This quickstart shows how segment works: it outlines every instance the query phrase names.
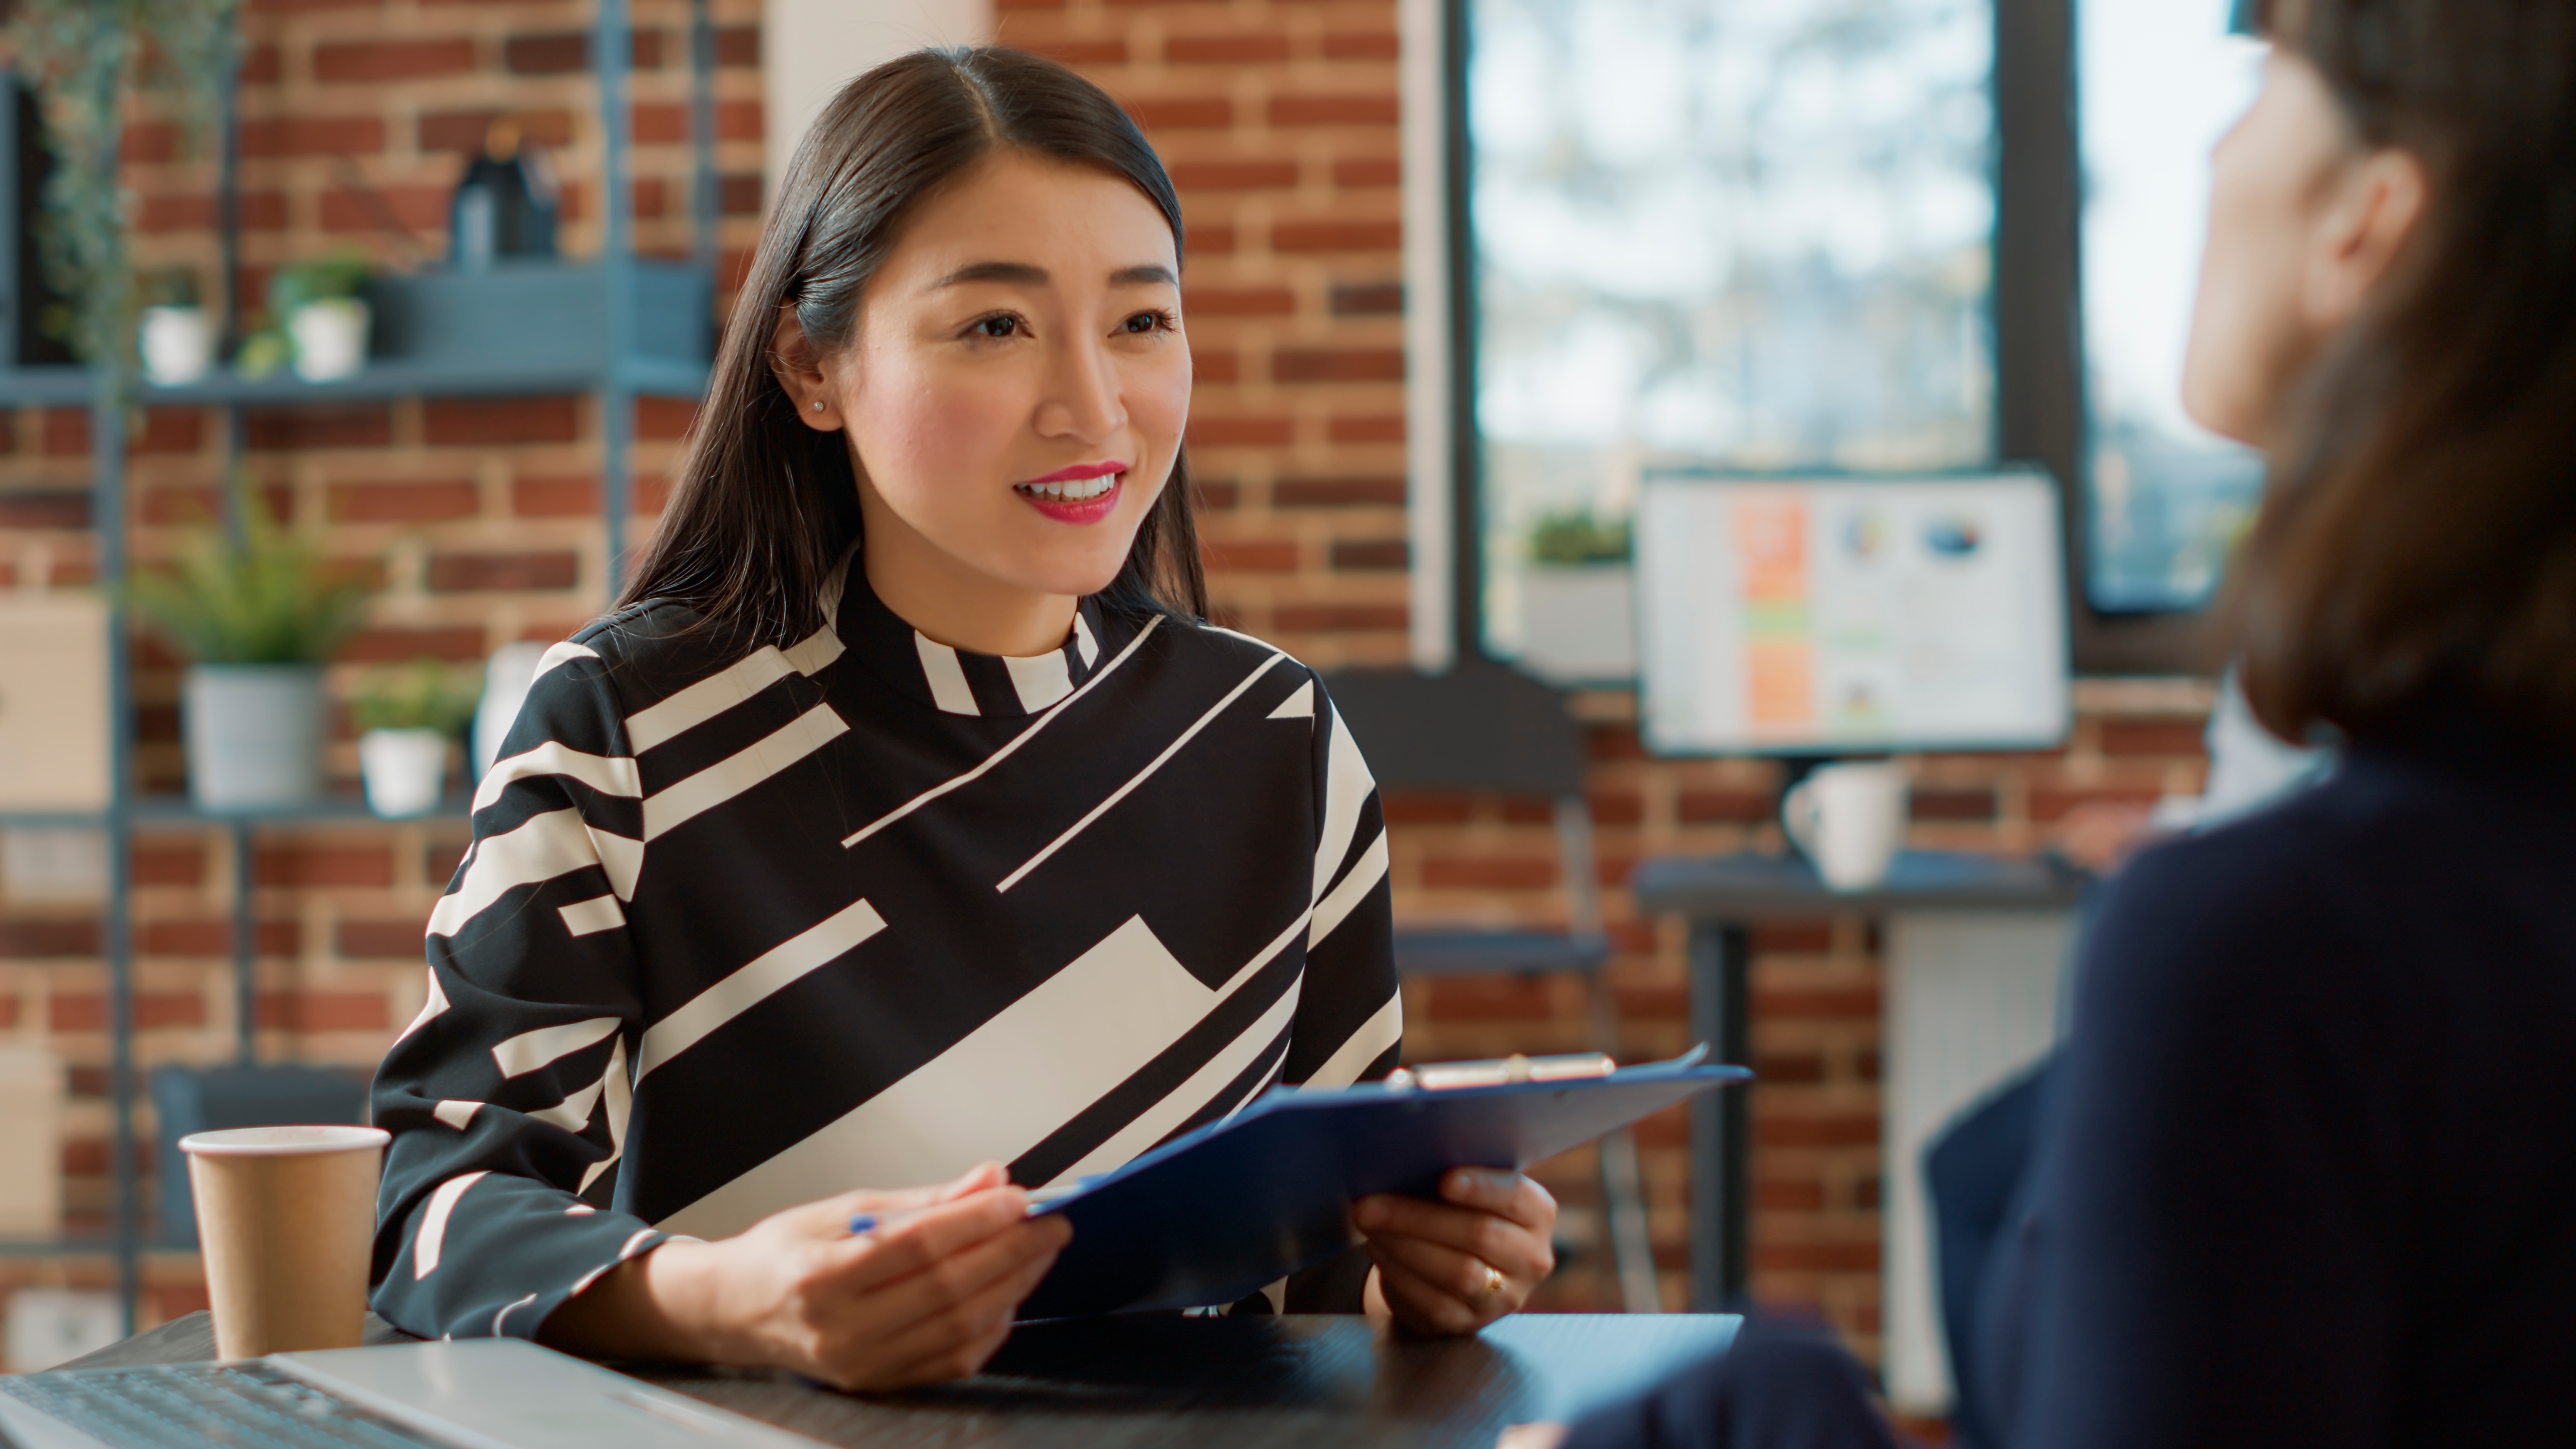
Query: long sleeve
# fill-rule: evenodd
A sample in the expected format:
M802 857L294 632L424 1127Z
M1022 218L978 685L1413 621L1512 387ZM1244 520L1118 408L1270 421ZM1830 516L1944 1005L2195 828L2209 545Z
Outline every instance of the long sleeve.
M1356 744L1318 680L1311 685L1318 825L1304 982L1282 1081L1296 1086L1342 1086L1383 1077L1397 1064L1403 1029L1401 999L1394 970L1388 839L1377 787Z
M375 1310L402 1329L428 1337L534 1336L547 1314L607 1270L665 1240L647 1222L609 1206L627 1123L640 1018L638 971L624 916L642 836L636 768L603 663L581 643L556 646L474 802L474 842L427 924L428 1001L380 1067L373 1095L374 1122L392 1133L381 1193L373 1269Z
M652 605L555 649L475 802L473 847L429 923L430 1004L385 1060L376 1120L395 1134L379 1214L375 1302L387 1318L419 1334L527 1334L598 1275L674 1234L716 1238L837 1191L934 1183L990 1159L1030 1186L1101 1173L1278 1085L1344 1085L1391 1069L1402 1030L1391 952L1384 824L1372 779L1311 671L1259 640L1086 605L1056 655L1011 660L966 654L921 636L863 589L849 589L808 640L721 656L678 605Z
M1297 1086L1330 1087L1383 1078L1397 1065L1402 1044L1402 1004L1394 967L1388 841L1377 788L1363 757L1318 680L1307 697L1315 711L1314 755L1319 827L1304 982L1282 1081ZM1361 1311L1371 1262L1363 1249L1354 1248L1285 1280L1277 1304L1288 1313L1352 1313Z

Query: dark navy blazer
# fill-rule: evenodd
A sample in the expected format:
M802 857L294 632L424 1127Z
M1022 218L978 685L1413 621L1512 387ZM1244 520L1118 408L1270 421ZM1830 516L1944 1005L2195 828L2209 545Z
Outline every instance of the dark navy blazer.
M2085 941L2072 1033L2047 1091L2029 1210L1987 1281L1976 1394L2009 1449L2225 1449L2562 1443L2568 1435L2567 1365L2576 1362L2576 750L2518 743L2475 721L2455 717L2402 738L2358 743L2330 781L2243 820L2145 853L2115 880ZM1813 1419L1748 1404L1763 1393L1848 1394L1827 1372L1730 1378L1725 1361L1578 1428L1573 1444L1762 1445L1751 1425ZM1838 1432L1790 1434L1801 1446L1886 1443L1882 1429L1837 1417Z
M2235 824L2145 853L2115 882L2086 941L2071 1038L2050 1092L2018 1281L1996 1295L1983 1359L2006 1445L2058 1448L2504 1444L2560 1441L2568 1432L2566 1365L2576 1361L2576 751L2517 743L2474 720L2454 716L2404 739L2360 744L2328 782Z

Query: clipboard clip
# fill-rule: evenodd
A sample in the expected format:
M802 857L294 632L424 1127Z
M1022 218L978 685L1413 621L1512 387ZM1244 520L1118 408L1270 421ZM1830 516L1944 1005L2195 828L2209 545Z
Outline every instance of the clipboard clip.
M1532 1057L1517 1053L1503 1058L1427 1064L1414 1068L1397 1067L1381 1084L1391 1091L1435 1090L1606 1078L1616 1073L1618 1064L1610 1055L1595 1052ZM1704 1042L1670 1065L1688 1068L1699 1064L1710 1051Z
M1600 1052L1534 1057L1518 1054L1496 1059L1426 1064L1416 1068L1398 1068L1383 1081L1388 1090L1438 1090L1609 1077L1618 1068L1614 1059Z

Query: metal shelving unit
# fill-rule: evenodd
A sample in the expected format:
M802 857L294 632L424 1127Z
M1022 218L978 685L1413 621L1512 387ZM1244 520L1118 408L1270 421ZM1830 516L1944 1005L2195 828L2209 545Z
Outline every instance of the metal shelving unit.
M590 392L605 386L604 368L548 364L522 365L504 357L470 370L385 358L371 361L361 374L330 382L305 382L283 375L251 380L221 375L178 387L139 386L138 394L145 405L250 407L389 400L409 396L535 396ZM79 368L0 369L0 405L89 406L96 391L89 373ZM640 396L695 396L705 381L706 368L647 356L626 358L615 370L625 391Z
M108 968L114 1219L107 1236L71 1235L52 1242L0 1242L0 1257L39 1255L113 1258L127 1333L134 1330L143 1257L173 1253L174 1245L145 1242L136 1167L131 846L138 829L228 831L233 848L232 931L240 1058L247 1065L254 1056L256 928L251 914L253 847L260 826L354 825L375 819L358 800L333 799L291 809L221 814L200 811L184 799L140 798L133 789L134 717L128 622L117 599L128 573L125 432L103 371L57 368L0 368L0 406L86 406L91 413L92 507L99 584L109 597L110 798L96 813L0 813L0 826L69 826L103 829L109 842L101 947ZM627 100L632 40L626 0L598 0L591 40L602 145L604 336L588 361L535 363L502 351L461 366L372 359L360 375L330 383L214 376L182 388L139 387L143 404L225 408L225 471L238 460L245 408L418 397L484 398L590 394L600 403L602 503L609 592L613 594L624 564L635 404L640 397L699 398L705 390L707 365L638 350ZM691 0L693 265L713 281L719 192L713 164L713 33L708 0ZM428 820L461 823L467 816L459 799ZM227 202L235 176L228 150L222 173ZM221 238L227 263L236 254L230 234Z

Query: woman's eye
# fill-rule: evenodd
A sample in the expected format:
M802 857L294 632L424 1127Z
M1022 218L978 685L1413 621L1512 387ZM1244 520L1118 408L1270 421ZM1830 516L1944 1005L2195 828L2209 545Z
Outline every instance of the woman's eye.
M980 319L970 329L975 336L990 338L1006 338L1017 334L1022 329L1018 318L1004 314Z
M1176 326L1176 320L1170 313L1161 311L1149 311L1133 315L1125 321L1123 330L1130 334L1147 334L1170 330Z

